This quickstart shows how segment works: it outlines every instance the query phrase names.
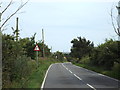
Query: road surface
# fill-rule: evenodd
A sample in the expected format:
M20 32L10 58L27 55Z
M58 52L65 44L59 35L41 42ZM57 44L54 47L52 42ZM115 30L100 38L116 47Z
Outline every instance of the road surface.
M120 90L120 81L117 80L101 74L85 69L81 67L76 66L70 63L60 63L56 64L52 64L47 72L46 76L42 85L43 90L54 90L52 89L59 90L65 90L63 89L72 90Z

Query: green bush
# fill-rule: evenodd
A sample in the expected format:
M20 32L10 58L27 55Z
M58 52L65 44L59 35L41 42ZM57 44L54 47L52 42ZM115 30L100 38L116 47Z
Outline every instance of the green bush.
M2 34L2 82L3 80L2 84L3 88L6 87L10 88L14 82L18 82L18 83L22 84L22 81L24 81L30 73L36 69L36 63L32 63L34 62L30 59L35 57L31 57L34 56L34 52L33 50L35 45L34 44L34 37L30 38L32 39L27 38L21 39L17 41L16 40L14 36L10 35ZM28 45L29 44L32 44L32 46L30 45ZM28 55L31 55L29 58ZM26 48L27 44L28 46L28 49L27 46Z
M82 59L80 61L81 64L90 64L90 57L88 56L84 56L86 57L82 57Z
M103 44L99 45L98 47L94 48L92 53L91 56L91 62L92 64L97 66L101 66L107 69L110 69L111 70L114 65L115 62L120 63L120 60L118 54L119 56L119 52L118 49L119 51L118 47L120 47L119 44L120 46L119 42L120 43L119 41L114 41L111 39L112 40L108 40Z
M120 72L120 63L114 63L114 65L112 69L113 71Z

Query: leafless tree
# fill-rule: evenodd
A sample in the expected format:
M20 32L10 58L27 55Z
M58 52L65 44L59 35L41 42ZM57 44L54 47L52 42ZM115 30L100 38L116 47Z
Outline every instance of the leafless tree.
M120 20L117 20L120 18L116 18L118 19L116 20L116 19L113 15L113 8L111 8L111 13L110 13L112 24L113 28L115 32L118 36L119 38L120 36L120 27L119 25L120 21L119 23ZM116 6L117 9L119 9L120 7L118 7ZM119 14L119 13L118 12L118 14ZM115 23L116 22L116 25Z
M10 7L13 4L13 0L10 0L10 2L8 4L2 11L0 11L0 23L2 24L0 25L0 32L4 31L4 28L3 28L5 25L22 8L28 3L29 0L25 2L24 3L21 1L21 4L18 6L17 9L4 20L2 20L2 17L3 15ZM2 7L1 5L2 5L2 2L0 2L0 9ZM2 20L2 21L1 20Z

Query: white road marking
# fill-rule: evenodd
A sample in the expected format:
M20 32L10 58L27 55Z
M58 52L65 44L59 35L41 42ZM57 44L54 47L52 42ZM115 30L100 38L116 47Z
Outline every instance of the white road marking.
M68 70L68 68L66 68L62 63L62 66Z
M75 65L74 65L72 65L79 68L83 68Z
M62 64L62 65L64 68L66 67Z
M74 65L76 67L86 69L84 70L92 72L101 76L103 76L110 79L114 80L118 82L120 82L120 81L114 78L112 78L108 76L101 74L91 70L89 70L85 68Z
M45 81L47 77L49 69L50 69L53 64L51 64L46 72L44 79L41 86L41 90L43 90L43 86L44 88Z
M98 73L91 70L78 66L74 65L72 65L78 68L81 68L85 70L93 73Z
M94 90L96 90L94 87L89 84L87 84L88 86Z
M69 69L65 67L67 66L63 65L63 64L62 62L62 66L65 68L76 77L77 78L82 81L82 79L80 77L73 73L69 70L68 70ZM96 90L92 85L88 84L85 84L94 90ZM76 67L81 68L81 67L76 66ZM84 69L88 71L90 70ZM84 80L83 82L85 83Z
M70 74L71 73L73 72L69 70Z
M120 81L114 78L112 78L108 76L98 73L98 75L103 76L110 79L114 80L118 82L120 82Z
M68 70L68 67L67 69L62 63L63 68L64 66L70 73L74 73L70 70ZM83 80L75 74L73 75L80 80Z
M75 74L73 75L80 80L83 80Z
M67 70L69 69L67 68L66 68Z
M100 74L97 75L104 76L106 75Z

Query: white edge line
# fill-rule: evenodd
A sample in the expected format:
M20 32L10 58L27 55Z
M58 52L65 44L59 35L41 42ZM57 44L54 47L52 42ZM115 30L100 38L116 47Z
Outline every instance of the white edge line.
M87 84L88 86L95 90L96 90L94 87L89 84Z
M89 70L85 68L74 65L75 66L79 68L82 68L88 71L93 72L101 76L103 76L109 78L118 82L120 82L120 81L116 79L105 75L91 70Z
M105 76L106 75L100 74L97 75Z
M41 86L41 90L43 90L43 86L44 88L45 81L47 77L49 69L50 69L53 64L51 64L46 72L44 79Z
M98 75L103 76L110 79L114 80L118 82L120 82L120 80L118 80L116 79L103 74L98 73Z

